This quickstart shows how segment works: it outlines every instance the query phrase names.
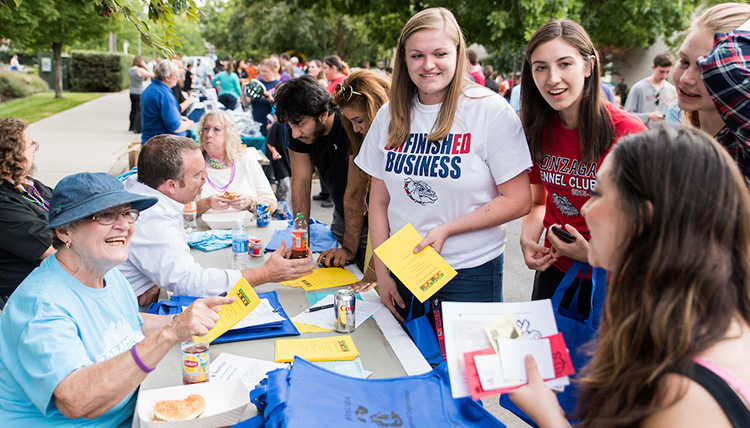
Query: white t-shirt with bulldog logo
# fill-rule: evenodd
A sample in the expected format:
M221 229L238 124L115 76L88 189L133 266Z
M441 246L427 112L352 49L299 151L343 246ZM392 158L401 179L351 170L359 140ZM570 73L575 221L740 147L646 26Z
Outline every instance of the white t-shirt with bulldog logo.
M363 171L376 178L384 181L390 196L388 215L391 236L410 222L423 237L433 228L472 212L499 195L496 186L510 180L531 167L531 158L520 120L504 98L482 87L468 86L460 99L450 134L443 141L428 143L425 138L434 128L441 105L424 105L414 96L412 124L408 140L395 150L386 147L390 119L389 104L385 104L376 115L355 162ZM499 256L504 250L506 232L503 224L491 228L452 236L444 242L441 255L455 270L479 266Z

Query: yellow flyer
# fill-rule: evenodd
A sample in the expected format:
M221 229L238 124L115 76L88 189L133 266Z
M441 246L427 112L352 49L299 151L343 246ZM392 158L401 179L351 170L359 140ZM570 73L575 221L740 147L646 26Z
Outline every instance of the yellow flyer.
M234 303L223 305L218 313L220 318L213 329L209 331L206 337L209 344L216 339L248 315L261 301L250 284L242 277L226 296L235 297Z
M286 286L299 287L305 290L314 290L334 287L338 287L355 283L356 279L354 275L346 269L339 267L332 267L330 268L317 268L310 274L293 280L280 283L280 285Z
M351 336L347 335L342 336L322 337L306 339L295 339L277 340L275 344L275 362L293 362L295 355L311 361L322 361L353 360L360 354L354 345Z
M304 333L325 332L330 332L333 330L309 324L297 323L293 323L294 325L300 333Z
M456 271L430 246L415 254L412 249L423 239L411 224L408 224L373 251L383 262L414 295L420 302L424 302L439 290L456 275Z

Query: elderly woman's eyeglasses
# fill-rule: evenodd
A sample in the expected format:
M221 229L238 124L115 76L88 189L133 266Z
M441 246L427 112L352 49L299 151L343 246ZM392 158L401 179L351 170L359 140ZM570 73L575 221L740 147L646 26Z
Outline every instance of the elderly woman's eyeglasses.
M338 83L335 89L336 94L341 96L344 101L350 101L353 95L358 95L362 96L362 94L353 90L353 89L350 85L344 86L340 83Z
M111 225L115 223L120 216L123 216L128 223L132 224L138 219L139 215L139 211L136 209L129 209L120 213L108 211L106 212L102 212L92 216L91 219L103 225Z

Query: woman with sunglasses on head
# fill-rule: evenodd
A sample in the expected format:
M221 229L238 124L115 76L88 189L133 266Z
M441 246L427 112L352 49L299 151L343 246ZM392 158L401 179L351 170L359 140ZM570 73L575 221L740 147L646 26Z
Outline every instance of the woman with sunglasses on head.
M129 283L116 267L128 258L128 248L139 213L156 203L158 199L127 192L118 180L104 173L80 173L63 178L51 196L48 228L53 229L56 254L47 258L21 284L9 300L1 316L0 331L0 418L6 426L130 426L133 418L138 386L175 345L192 337L206 335L218 319L219 305L233 303L233 297L216 297L197 301L177 316L139 314L137 301Z
M505 238L505 223L528 213L530 202L528 175L531 161L519 119L505 100L495 93L468 80L465 66L466 44L459 26L451 12L443 8L431 8L419 12L406 23L399 39L389 103L381 108L368 132L355 163L372 177L369 207L370 235L374 249L410 222L424 238L413 250L418 252L431 245L459 274L435 294L436 299L454 301L502 301L502 269ZM393 277L380 259L376 257L376 270L382 302L402 321L407 311L406 306L411 300L411 293Z
M538 29L528 44L522 71L521 109L526 137L535 163L530 176L533 203L531 212L522 221L521 246L527 267L537 271L532 296L533 300L551 298L556 288L575 261L587 262L589 232L580 211L584 203L589 199L599 165L612 146L621 136L647 129L640 120L604 100L600 92L600 71L599 56L586 30L577 23L567 18L550 22ZM580 305L587 314L591 303L585 303L591 291L591 271L581 282ZM552 232L552 227L559 227L573 238L566 242ZM546 229L546 239L543 245L538 242Z
M591 233L589 257L591 264L612 272L592 361L583 370L576 426L601 428L618 427L750 427L750 370L746 362L750 349L750 198L742 176L725 150L704 132L680 126L663 126L621 139L602 163L592 197L581 209ZM528 385L511 394L511 399L542 428L569 426L551 390L543 382L532 358L527 357ZM702 251L684 250L699 247Z
M20 119L0 119L0 237L0 310L22 280L47 257L55 252L52 246L52 236L47 229L49 202L52 193L51 189L31 176L34 168L34 157L39 145L31 139L28 128Z
M370 186L369 177L354 164L354 158L358 155L364 139L376 114L387 101L390 88L390 81L381 74L370 70L361 70L354 72L345 78L335 89L333 101L339 108L341 112L342 125L349 139L351 154L349 158L349 174L361 174L365 180L349 179L348 183L363 184L361 188L351 185L347 186L344 199L345 203L344 210L367 211L367 198ZM366 263L363 279L350 287L357 291L365 291L377 285L377 279L371 249L365 257ZM354 207L346 201L358 200ZM368 221L365 216L362 221ZM328 250L332 252L339 250ZM349 237L355 239L359 237Z

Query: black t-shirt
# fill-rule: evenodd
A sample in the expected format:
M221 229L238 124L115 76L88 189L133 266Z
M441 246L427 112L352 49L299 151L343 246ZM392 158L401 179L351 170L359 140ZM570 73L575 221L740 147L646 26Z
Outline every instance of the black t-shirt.
M190 92L192 88L192 79L193 73L189 70L185 70L185 72L184 87L187 92Z
M274 160L268 150L266 150L266 155L268 156L274 171L274 175L276 179L282 179L291 176L291 167L290 167L288 150L287 145L287 136L291 137L291 132L284 123L276 122L271 127L265 141L267 146L273 146L281 156L281 158Z
M491 78L486 78L485 81L485 87L486 87L497 93L499 93L499 86L497 82L493 79Z
M305 144L292 137L291 131L287 126L288 144L289 150L296 152L309 154L313 166L317 168L330 192L333 199L335 210L344 218L343 199L347 183L349 148L349 142L348 137L341 123L338 111L334 116L334 122L330 132L311 144Z
M183 103L186 99L183 94L181 89L177 83L175 86L171 88L173 93L174 94L178 104L178 106ZM187 107L185 110L181 110L180 113L183 114L186 110L187 112Z
M47 229L48 219L48 212L40 206L26 199L14 190L13 185L5 180L0 183L0 295L6 296L11 294L29 273L40 264L40 258L52 243L52 233ZM52 190L35 179L33 184L45 200L50 201Z

